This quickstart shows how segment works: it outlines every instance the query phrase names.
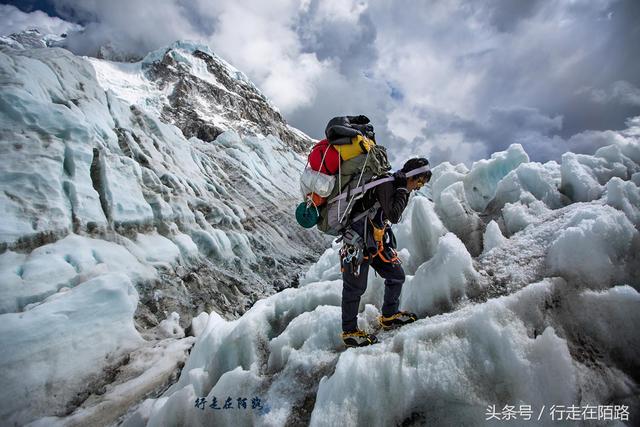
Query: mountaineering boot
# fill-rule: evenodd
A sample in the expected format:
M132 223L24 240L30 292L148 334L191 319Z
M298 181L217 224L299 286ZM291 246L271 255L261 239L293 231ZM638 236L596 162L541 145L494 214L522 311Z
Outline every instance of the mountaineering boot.
M370 334L358 329L350 332L343 332L341 337L346 347L361 347L366 346L377 343L379 341L375 335Z
M381 314L378 318L379 323L383 330L387 330L404 325L410 323L414 322L418 319L416 314L404 311L400 311L387 318Z

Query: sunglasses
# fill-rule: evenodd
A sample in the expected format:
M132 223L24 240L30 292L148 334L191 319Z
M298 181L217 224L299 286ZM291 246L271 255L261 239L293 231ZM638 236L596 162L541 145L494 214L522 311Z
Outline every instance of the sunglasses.
M427 174L429 175L422 175L417 178L417 182L421 185L424 185L431 180L431 174Z

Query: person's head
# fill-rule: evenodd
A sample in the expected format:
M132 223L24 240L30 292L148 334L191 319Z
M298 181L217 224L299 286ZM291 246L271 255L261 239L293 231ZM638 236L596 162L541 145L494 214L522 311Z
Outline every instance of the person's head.
M419 174L407 178L407 189L410 191L419 189L426 184L430 180L431 176L431 170L427 170ZM404 165L401 171L407 174L415 169L422 168L429 165L428 159L420 157L416 157L408 160Z

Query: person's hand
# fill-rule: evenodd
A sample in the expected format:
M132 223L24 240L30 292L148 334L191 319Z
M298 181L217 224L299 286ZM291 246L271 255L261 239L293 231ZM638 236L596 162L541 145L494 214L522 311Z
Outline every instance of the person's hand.
M396 187L402 188L406 188L407 186L407 178L405 174L405 173L400 170L394 173L393 176L395 180Z

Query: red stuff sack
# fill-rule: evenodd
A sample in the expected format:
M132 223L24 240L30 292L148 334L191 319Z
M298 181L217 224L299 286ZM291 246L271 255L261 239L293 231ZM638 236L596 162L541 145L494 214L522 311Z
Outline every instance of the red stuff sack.
M310 193L306 195L307 199L308 200L309 200L317 207L321 206L326 202L326 198L322 197L315 193Z
M329 175L337 174L340 162L340 156L337 150L333 146L329 144L328 140L324 139L317 143L312 149L308 158L310 167L314 170Z

